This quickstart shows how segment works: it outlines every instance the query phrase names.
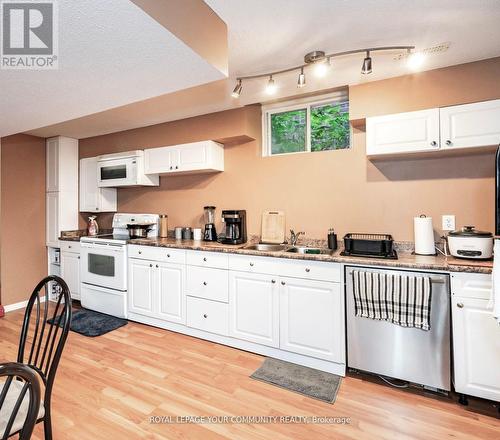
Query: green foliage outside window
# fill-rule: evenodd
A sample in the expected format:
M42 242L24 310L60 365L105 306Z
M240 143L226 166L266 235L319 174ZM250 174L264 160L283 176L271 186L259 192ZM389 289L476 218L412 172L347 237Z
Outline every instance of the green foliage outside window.
M307 114L306 109L300 109L281 113L276 113L271 115L271 141L272 145L271 150L272 154L277 154L297 152L306 150L306 124Z
M350 143L349 115L347 103L332 105L326 105L311 107L311 151L317 151L334 150L348 148Z
M310 111L310 138L311 151L323 151L349 148L350 142L349 111L348 102L341 103L311 106ZM307 151L307 108L271 114L271 155Z

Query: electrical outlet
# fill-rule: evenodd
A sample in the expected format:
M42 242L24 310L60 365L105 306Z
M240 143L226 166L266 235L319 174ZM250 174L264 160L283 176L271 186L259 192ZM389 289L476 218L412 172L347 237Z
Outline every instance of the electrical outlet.
M452 231L456 229L455 224L455 215L443 215L442 218L442 230L445 231Z

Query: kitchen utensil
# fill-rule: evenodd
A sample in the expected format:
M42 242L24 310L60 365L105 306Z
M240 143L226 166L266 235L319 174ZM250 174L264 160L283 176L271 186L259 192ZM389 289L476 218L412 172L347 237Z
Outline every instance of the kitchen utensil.
M183 228L181 227L176 227L175 230L175 239L179 240L182 239L182 232Z
M284 211L265 211L262 215L261 238L261 243L280 244L285 242L286 220Z
M332 250L337 250L338 247L337 234L335 233L333 228L332 228L330 229L329 229L327 238L328 244L328 248Z
M477 259L490 259L493 255L493 234L489 232L477 231L474 226L464 226L462 229L450 232L447 238L449 250L451 255L458 258Z
M422 214L418 217L414 217L414 232L415 250L415 254L422 255L436 255L432 218L426 216Z
M193 231L193 239L198 241L202 239L202 232L201 228L194 228Z
M164 214L163 214L159 216L159 237L163 238L167 238L168 236L168 215Z
M397 259L397 254L393 248L393 239L391 235L387 234L371 234L349 233L344 236L344 250L341 254L348 256L355 255L372 257Z
M129 233L129 237L132 239L143 238L147 238L148 234L149 231L153 229L154 224L137 224L133 223L135 224L127 224L127 229Z
M204 240L207 241L217 241L217 234L215 224L215 214L216 206L204 206L205 225Z

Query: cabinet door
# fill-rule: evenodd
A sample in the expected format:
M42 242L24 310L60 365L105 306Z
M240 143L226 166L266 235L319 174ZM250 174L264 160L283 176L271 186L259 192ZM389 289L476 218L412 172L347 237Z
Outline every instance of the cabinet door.
M439 124L439 109L431 109L427 110L375 117L367 118L366 123L366 143L367 155L381 155L430 151L437 150L440 148Z
M144 150L144 168L145 174L162 174L169 173L175 170L175 166L179 166L177 162L178 152L175 147L161 147L159 148L153 148Z
M270 275L264 275L241 272L230 272L230 323L229 327L230 335L236 338L274 347L279 347L279 297L278 278Z
M97 157L80 159L80 179L79 184L80 200L80 204L79 208L80 212L115 212L117 209L117 192L116 188L102 188L98 187L98 176Z
M80 299L80 256L78 253L68 252L61 252L61 276L68 286L71 294L72 299Z
M322 282L290 278L282 278L280 282L280 349L336 362L343 363L345 358L345 333L343 297L339 283Z
M190 171L201 170L209 168L209 150L206 142L198 142L194 143L186 144L178 146L178 171Z
M489 301L482 299L474 299L463 297L453 296L452 307L455 390L458 392L500 402L500 330L497 322L492 315L492 309L488 307Z
M101 209L100 194L100 190L97 185L98 180L97 169L97 157L92 158L80 159L80 212L99 212Z
M129 290L128 294L129 300L129 310L130 312L152 317L155 315L153 310L154 296L154 266L153 262L146 260L129 259Z
M440 108L441 132L442 148L447 149L476 147L496 145L500 144L500 99L490 101Z
M58 138L52 138L47 140L46 147L46 192L52 192L59 191L59 151Z
M156 298L155 311L158 318L177 323L184 324L186 319L185 314L185 307L184 278L185 270L184 265L164 263L155 263L156 274L155 279L156 280L155 293Z
M46 241L48 246L58 247L59 229L59 193L55 192L46 193Z

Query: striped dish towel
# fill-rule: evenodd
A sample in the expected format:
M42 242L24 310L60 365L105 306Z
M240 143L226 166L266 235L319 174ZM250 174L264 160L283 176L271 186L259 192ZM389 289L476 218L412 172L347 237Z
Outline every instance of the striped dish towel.
M430 276L405 276L358 270L352 270L355 316L387 321L401 326L421 329L426 331L430 330L430 318L432 293Z

